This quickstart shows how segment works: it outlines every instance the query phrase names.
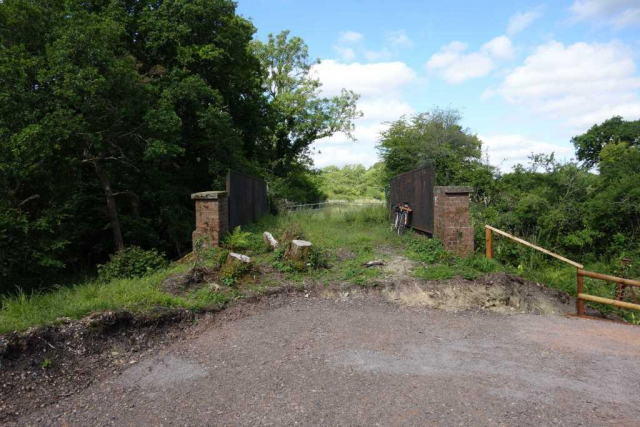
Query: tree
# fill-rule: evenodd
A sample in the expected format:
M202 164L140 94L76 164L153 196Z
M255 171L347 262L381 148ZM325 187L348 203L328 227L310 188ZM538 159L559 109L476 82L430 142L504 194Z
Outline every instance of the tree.
M248 47L256 28L236 14L233 0L127 0L86 2L78 0L51 0L40 2L8 0L0 2L0 205L0 234L4 243L0 244L0 280L10 287L31 282L64 267L85 268L105 258L108 252L126 245L154 246L178 254L188 243L193 216L189 193L221 186L228 167L257 171L259 138L265 134L266 110L260 62Z
M625 121L619 116L614 116L601 124L592 126L588 131L581 135L573 137L571 141L575 147L578 160L583 161L587 167L593 167L598 164L600 153L606 145L611 144L625 143L631 146L640 146L640 120L632 121Z
M389 128L381 133L378 148L379 152L385 163L387 179L401 173L409 171L425 165L433 164L436 169L436 182L440 185L462 184L468 176L468 170L482 166L481 159L481 141L467 129L460 126L461 116L457 110L436 108L429 112L415 115L408 119L404 117L390 124Z
M343 89L340 95L329 98L321 96L321 82L311 74L312 65L320 63L310 61L307 47L300 37L289 37L289 31L284 31L275 36L270 34L266 43L257 40L252 43L253 49L262 64L264 84L263 88L268 102L268 131L262 140L262 149L269 162L268 171L279 177L285 176L295 162L310 163L308 156L310 145L317 140L341 132L350 136L354 128L353 120L361 116L355 105L359 96L353 92Z

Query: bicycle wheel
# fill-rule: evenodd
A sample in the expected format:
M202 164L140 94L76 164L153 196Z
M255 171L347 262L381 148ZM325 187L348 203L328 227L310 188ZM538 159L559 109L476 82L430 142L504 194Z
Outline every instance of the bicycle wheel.
M404 211L400 216L399 220L400 218L399 224L397 228L397 232L399 236L403 234L404 234L405 230L406 218L406 214Z
M401 222L400 212L399 214L397 211L396 215L395 220L392 224L391 229L392 231L397 230Z

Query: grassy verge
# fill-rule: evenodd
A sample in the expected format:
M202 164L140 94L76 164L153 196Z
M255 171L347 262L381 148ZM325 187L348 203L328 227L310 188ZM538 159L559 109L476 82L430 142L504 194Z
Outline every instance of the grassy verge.
M141 313L150 311L158 307L175 307L197 310L221 306L233 299L243 297L237 288L222 286L216 291L206 286L194 289L180 296L175 296L164 291L162 284L168 277L187 271L190 265L175 263L165 269L137 279L118 279L105 283L92 279L74 285L62 286L50 291L31 294L21 293L17 295L0 297L0 334L42 325L54 324L62 318L79 319L93 312L125 309ZM240 252L249 253L256 264L273 264L274 254L266 252L262 239L262 231L269 230L279 238L285 230L299 228L307 239L327 253L331 267L305 271L291 271L285 274L285 281L301 283L307 276L327 283L342 280L365 285L378 274L380 270L363 268L360 264L376 256L375 248L385 245L400 245L402 241L392 236L387 227L386 210L381 207L368 207L355 210L340 208L264 217L259 223L248 226L245 231L249 232L247 246ZM275 278L266 277L258 283L247 284L247 289L260 291L266 287L282 285Z
M159 306L166 307L181 307L189 309L200 309L223 305L232 297L227 293L213 292L205 288L188 293L184 296L175 296L162 291L161 285L164 280L171 275L185 271L188 267L184 265L175 264L167 269L138 279L118 279L105 284L97 281L87 282L68 287L63 287L44 293L28 295L23 293L13 297L3 297L0 313L0 333L6 333L16 330L23 330L32 326L52 324L61 318L79 319L92 312L125 309L137 312L145 312Z
M247 232L240 252L250 255L256 264L274 268L282 274L264 275L257 280L226 286L222 283L218 289L202 286L178 296L164 292L163 283L168 277L186 271L191 265L175 263L165 269L138 279L119 279L104 283L92 280L42 293L0 298L0 330L2 334L35 326L53 324L63 317L77 319L97 311L126 309L136 312L148 312L158 307L176 307L198 310L222 306L234 299L243 298L242 290L261 291L268 287L280 286L284 282L302 285L308 279L327 285L347 282L364 286L374 286L383 272L377 268L365 268L362 263L379 259L386 260L399 253L420 263L413 273L418 278L426 280L448 279L457 276L472 280L487 273L507 271L567 292L575 297L575 270L533 254L524 254L519 258L527 261L515 266L509 266L509 262L489 260L478 254L464 260L446 252L438 241L411 233L399 237L390 232L386 208L373 206L361 208L335 208L299 212L265 217L258 223L247 226L243 231ZM269 231L279 239L286 230L297 230L325 256L328 267L295 269L278 260L275 254L267 251L262 239L262 232ZM615 287L600 281L585 279L585 286L588 293L609 298L614 297ZM633 323L640 323L635 313L606 306L593 305L604 311L613 312ZM604 265L594 264L585 267L595 271L608 272Z

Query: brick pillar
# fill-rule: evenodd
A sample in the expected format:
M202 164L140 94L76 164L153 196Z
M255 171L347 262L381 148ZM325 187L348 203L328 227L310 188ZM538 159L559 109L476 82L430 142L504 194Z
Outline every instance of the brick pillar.
M195 243L198 238L202 238L206 239L205 245L210 244L214 246L219 246L221 240L228 230L229 224L228 197L226 191L211 191L191 194L191 198L195 201L196 219L196 229L191 236L195 250Z
M471 225L469 205L470 193L474 190L470 187L446 186L437 186L434 190L434 235L440 239L447 250L454 252L463 257L471 255L474 250L474 233Z

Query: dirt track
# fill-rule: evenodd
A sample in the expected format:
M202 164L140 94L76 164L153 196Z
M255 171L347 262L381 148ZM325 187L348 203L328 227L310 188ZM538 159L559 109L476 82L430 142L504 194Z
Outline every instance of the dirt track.
M259 304L224 313L231 320L209 328L195 338L180 342L77 395L18 420L18 424L53 425L411 425L536 425L640 425L640 327L555 316L506 315L484 311L449 312L427 308L411 308L371 298L333 300L281 296Z

